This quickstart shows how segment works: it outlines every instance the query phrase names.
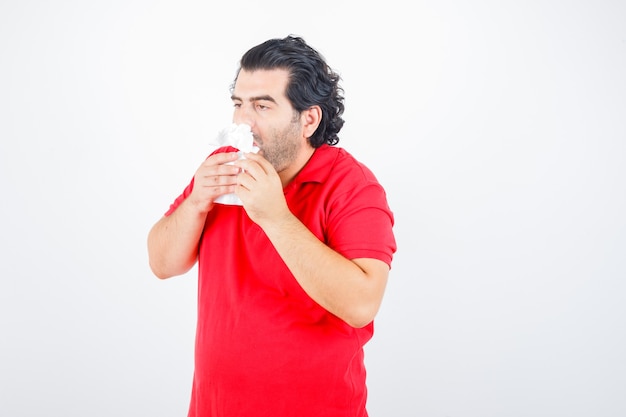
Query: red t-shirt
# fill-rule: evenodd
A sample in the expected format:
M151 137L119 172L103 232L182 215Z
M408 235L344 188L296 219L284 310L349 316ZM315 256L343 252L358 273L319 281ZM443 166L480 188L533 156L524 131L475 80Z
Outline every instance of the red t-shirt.
M321 307L303 291L260 227L251 221L242 206L216 204L208 215L199 247L198 313L195 354L195 368L189 417L323 417L366 417L366 390L363 346L373 335L373 323L359 329L354 328ZM309 162L283 191L289 208L320 240L347 258L375 258L391 264L396 245L392 230L393 216L387 204L385 192L370 170L341 148L324 145L315 151ZM166 214L171 214L191 192L193 180Z

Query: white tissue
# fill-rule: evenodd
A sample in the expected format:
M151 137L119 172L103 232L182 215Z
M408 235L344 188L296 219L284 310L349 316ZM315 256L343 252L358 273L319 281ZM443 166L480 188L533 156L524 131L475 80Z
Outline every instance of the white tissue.
M254 146L253 137L250 126L246 124L237 124L233 123L219 132L213 145L218 147L231 146L238 149L239 159L245 159L244 154L249 152L256 153L259 151L259 147ZM217 203L232 205L244 205L235 193L221 195L214 201Z

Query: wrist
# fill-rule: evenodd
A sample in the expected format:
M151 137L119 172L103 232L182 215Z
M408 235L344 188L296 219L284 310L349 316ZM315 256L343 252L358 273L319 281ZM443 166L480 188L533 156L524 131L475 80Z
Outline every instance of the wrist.
M213 206L213 202L209 203L198 200L194 198L191 194L180 206L185 206L185 210L190 216L205 217Z

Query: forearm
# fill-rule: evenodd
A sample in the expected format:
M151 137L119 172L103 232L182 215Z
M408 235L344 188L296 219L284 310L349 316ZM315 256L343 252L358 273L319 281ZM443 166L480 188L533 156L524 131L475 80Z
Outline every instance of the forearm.
M199 211L186 199L171 215L161 218L152 228L148 236L148 246L149 264L154 274L161 279L167 278L185 273L194 265L197 259L198 243L203 230L207 214Z
M361 259L350 261L323 243L314 235L291 213L280 221L262 226L265 232L281 257L306 293L323 307L354 327L362 327L372 321L379 308L387 281L388 267L384 262L371 259Z

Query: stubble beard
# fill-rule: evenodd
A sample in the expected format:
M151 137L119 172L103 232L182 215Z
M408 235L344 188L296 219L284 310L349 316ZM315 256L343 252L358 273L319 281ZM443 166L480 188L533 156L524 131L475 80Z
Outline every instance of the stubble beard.
M286 128L280 131L274 131L270 133L273 137L270 143L265 146L263 142L260 138L255 138L260 148L259 154L271 163L276 171L281 172L290 166L296 159L302 146L299 138L301 134L299 122L297 120L291 122Z

